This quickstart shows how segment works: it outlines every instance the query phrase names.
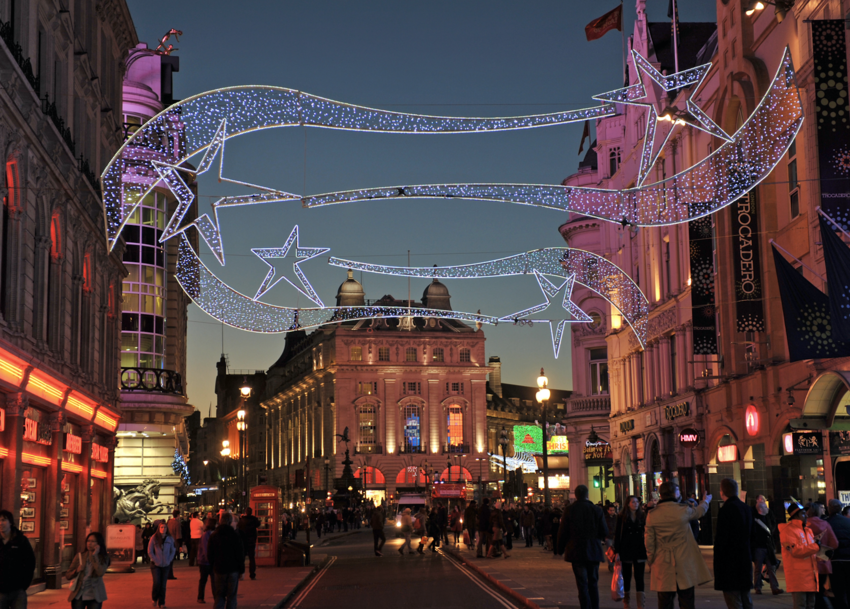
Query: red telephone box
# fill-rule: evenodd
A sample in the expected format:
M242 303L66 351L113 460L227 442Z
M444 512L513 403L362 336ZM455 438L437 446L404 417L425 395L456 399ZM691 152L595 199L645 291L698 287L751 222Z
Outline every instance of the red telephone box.
M257 486L250 489L250 502L254 515L261 521L257 533L257 541L255 553L255 558L257 566L277 566L277 558L282 540L282 494L279 488L271 486Z

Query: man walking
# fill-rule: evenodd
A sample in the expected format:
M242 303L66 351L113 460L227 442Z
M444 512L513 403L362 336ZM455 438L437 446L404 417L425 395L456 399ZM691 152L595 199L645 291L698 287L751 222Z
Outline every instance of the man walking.
M525 503L521 516L521 520L522 534L525 540L525 547L533 547L533 531L535 520L535 514L530 508L529 504Z
M751 546L754 564L754 582L755 594L762 594L763 579L762 574L763 568L767 570L770 588L774 596L784 592L779 586L775 573L775 569L777 565L773 535L776 530L776 520L770 512L764 496L760 495L757 500L753 516L753 534Z
M830 499L827 505L829 516L825 519L831 527L839 544L838 548L834 552L831 560L832 566L832 575L830 579L835 597L833 601L836 609L848 609L850 605L850 520L842 515L842 503L836 499Z
M239 576L245 571L245 557L243 545L239 535L232 527L233 516L226 512L220 516L219 525L211 536L208 545L208 559L214 573L215 604L213 609L236 609Z
M381 508L375 507L371 512L370 525L373 533L374 545L374 552L376 556L381 557L382 553L381 551L386 541L385 532L384 534L385 518Z
M489 552L490 546L491 526L489 498L485 497L482 501L482 505L478 513L478 531L479 537L477 547L477 558L484 558Z
M167 525L168 531L175 543L176 550L174 559L176 560L179 554L182 543L182 525L178 510L175 509L172 514L172 518L168 520ZM169 567L168 579L176 579L173 573L173 559Z
M608 534L607 528L602 510L588 499L589 491L585 485L579 485L575 490L576 501L567 507L561 519L557 536L557 551L563 549L565 561L570 562L576 581L581 609L599 609L599 595L598 586L599 564L605 560L602 545Z
M243 545L245 553L249 560L249 572L251 581L256 579L256 572L255 551L257 539L257 531L260 525L259 519L253 516L253 512L251 507L247 507L238 524L238 529Z
M716 533L714 547L714 563L715 589L722 591L728 609L752 609L752 601L750 595L753 581L751 567L752 563L751 546L753 518L751 509L738 498L739 491L737 482L730 478L723 478L720 483L720 494L723 505L718 512Z
M189 549L189 566L195 567L198 550L204 527L203 523L197 512L193 512L191 515L190 524L190 533L191 541Z
M678 503L681 497L678 485L672 482L664 482L659 489L660 501L647 515L645 539L647 554L647 563L651 568L651 590L658 592L658 609L673 609L675 599L678 595L680 609L695 609L695 586L710 581L711 577L690 527L690 521L701 518L708 510L711 495L706 494L701 504L695 508Z
M473 499L465 509L462 520L462 525L468 536L468 549L472 548L475 542L475 533L477 529L477 502Z
M14 525L14 516L8 511L0 509L0 607L12 609L27 609L27 595L26 591L32 581L35 567L35 556L30 542Z

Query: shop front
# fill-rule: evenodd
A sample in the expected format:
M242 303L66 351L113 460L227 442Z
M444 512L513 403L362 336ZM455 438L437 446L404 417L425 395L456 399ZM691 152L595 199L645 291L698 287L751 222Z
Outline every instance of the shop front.
M616 501L615 489L613 481L614 473L612 452L610 443L594 434L585 441L583 448L583 457L585 469L587 473L586 484L589 490L589 499L595 503L599 502L603 504Z

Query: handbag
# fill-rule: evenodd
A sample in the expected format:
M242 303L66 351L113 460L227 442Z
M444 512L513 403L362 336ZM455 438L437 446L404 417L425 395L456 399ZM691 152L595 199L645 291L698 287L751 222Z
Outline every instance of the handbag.
M75 558L78 562L80 566L80 570L74 578L70 581L69 586L69 590L74 590L80 578L85 572L85 567L82 563L81 553L78 553Z
M625 595L621 561L618 558L614 563L614 567L611 588L611 597L613 601L622 601Z
M471 547L471 543L469 531L468 529L463 531L463 542L467 547Z
M501 541L503 538L503 533L502 529L497 526L495 526L493 531L494 535L494 537L493 537L495 541Z

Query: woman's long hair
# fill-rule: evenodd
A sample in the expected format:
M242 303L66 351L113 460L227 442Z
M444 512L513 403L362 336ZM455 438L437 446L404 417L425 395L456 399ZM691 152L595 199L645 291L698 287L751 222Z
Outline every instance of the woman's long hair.
M166 530L164 535L160 533L160 525L165 524L163 520L158 520L154 522L154 526L155 532L153 536L156 546L162 549L165 538L169 537L169 533L166 525Z
M108 563L109 561L107 550L104 538L101 533L96 531L90 533L86 538L86 543L90 537L94 537L95 540L99 547L97 557L100 561L104 563Z
M630 506L632 499L637 499L639 506L635 513L636 522L643 523L645 519L645 515L641 507L641 501L639 497L633 495L628 497L624 503L623 509L619 515L619 519L621 526L624 526L630 518L631 507Z

